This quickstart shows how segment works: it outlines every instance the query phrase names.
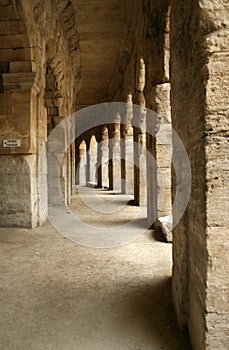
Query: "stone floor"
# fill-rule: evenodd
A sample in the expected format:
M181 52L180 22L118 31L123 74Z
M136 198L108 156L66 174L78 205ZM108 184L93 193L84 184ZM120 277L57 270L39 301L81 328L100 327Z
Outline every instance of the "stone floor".
M0 349L5 350L117 350L190 350L185 334L178 332L173 312L170 293L172 254L172 245L163 242L159 234L151 230L125 245L106 249L81 246L63 236L48 223L33 230L21 229L0 229L0 258L1 274L0 297ZM70 210L77 212L83 220L90 221L90 225L98 226L100 221L102 227L109 225L109 219L113 224L118 217L125 221L135 215L140 209L130 205L126 206L118 212L98 218L94 210L86 208L79 196L75 196ZM97 191L97 195L120 206L125 198L116 196L111 192ZM90 191L86 195L90 199Z

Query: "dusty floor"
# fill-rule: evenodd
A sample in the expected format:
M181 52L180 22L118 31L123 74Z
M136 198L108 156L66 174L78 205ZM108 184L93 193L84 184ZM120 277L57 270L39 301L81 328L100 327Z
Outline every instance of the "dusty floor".
M48 222L43 226L32 230L20 229L0 229L0 259L1 273L0 296L0 349L5 350L119 350L183 350L190 349L184 334L178 332L173 312L170 293L171 273L171 244L161 242L157 233L149 230L141 237L124 246L107 249L97 249L80 246L59 234ZM85 220L87 215L85 205L79 205L80 200L77 196L70 208L80 211ZM124 213L118 213L121 218L123 214L126 219L140 209L129 206ZM90 210L90 221L93 225L93 216ZM107 220L112 216L106 216L102 224ZM96 225L99 221L94 217ZM112 221L118 215L114 214Z

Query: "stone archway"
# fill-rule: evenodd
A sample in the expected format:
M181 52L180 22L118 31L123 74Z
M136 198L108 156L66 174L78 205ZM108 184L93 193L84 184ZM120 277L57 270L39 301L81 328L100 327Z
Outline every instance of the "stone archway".
M89 185L95 187L97 183L97 154L98 156L97 147L98 143L97 142L95 135L93 134L90 139L89 153L90 155L90 174Z
M79 146L79 158L78 173L78 185L82 186L86 186L86 164L87 160L86 153L87 152L86 147L86 142L83 140L82 140Z

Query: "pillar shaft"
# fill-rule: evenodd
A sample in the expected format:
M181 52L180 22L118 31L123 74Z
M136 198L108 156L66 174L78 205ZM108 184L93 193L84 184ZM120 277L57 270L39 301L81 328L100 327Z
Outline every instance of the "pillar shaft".
M140 92L138 98L139 103L141 104L137 115L133 116L136 120L135 125L133 129L134 135L134 200L136 205L146 205L147 201L147 196L146 173L146 120L145 101L144 96L142 92Z
M114 124L111 125L109 129L109 189L113 190L117 192L121 192L121 159L120 138L120 119L118 115L115 119Z
M80 177L80 151L78 142L75 142L75 181L76 185L80 185L81 184Z
M147 120L147 130L150 130L148 137L147 148L149 152L155 160L154 165L151 158L147 160L147 207L148 219L150 223L154 223L156 228L161 228L168 242L172 240L172 235L171 231L172 225L171 192L171 164L172 142L172 134L170 98L170 83L164 83L156 86L152 89L150 102L154 113L151 114ZM156 138L151 137L152 131Z
M150 225L154 224L157 217L157 174L156 151L156 137L155 133L156 129L156 114L150 112L147 116L147 158L146 157L147 163L147 218Z
M122 193L129 194L134 194L134 170L133 147L133 129L131 125L131 120L133 116L132 107L132 98L130 102L129 97L128 101L125 114L122 115L122 121L120 130L121 138L121 178L122 180L121 185L121 189Z
M98 188L102 188L102 143L100 142L98 142L97 147L97 186Z
M102 186L108 188L109 186L108 170L109 166L109 143L108 134L108 130L107 128L103 131L102 140Z
M86 150L86 185L88 186L90 182L90 151L89 146L87 143Z
M126 158L125 160L126 155L126 151L125 134L125 125L123 124L121 124L120 131L121 137L120 141L121 147L121 192L125 194L126 192Z

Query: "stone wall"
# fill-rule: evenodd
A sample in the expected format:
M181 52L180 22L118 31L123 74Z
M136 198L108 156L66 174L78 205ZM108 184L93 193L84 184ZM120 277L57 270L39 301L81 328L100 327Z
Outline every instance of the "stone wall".
M24 0L15 2L9 1L0 2L1 15L0 20L1 52L0 59L0 77L1 83L0 96L1 102L0 145L1 163L4 167L1 172L0 186L2 195L0 225L9 226L23 226L32 227L45 221L45 216L39 202L38 187L38 159L47 137L47 121L48 119L49 130L74 111L75 107L75 93L79 87L80 73L80 64L77 33L75 26L73 9L70 2L54 2L41 0L30 2ZM72 169L70 165L70 149L62 168L64 194L67 203L70 199L71 189ZM21 174L27 174L27 185L17 186L11 191L2 185L8 176L10 184L21 183ZM46 179L46 166L44 165L41 176L43 198L47 197L46 192L47 188ZM11 139L21 140L21 147L3 147L3 141ZM21 173L13 165L20 164ZM27 201L24 207L20 205L24 200ZM11 159L15 159L11 166Z
M229 154L229 68L228 64L229 60L229 6L228 2L215 2L213 9L210 2L205 1L201 6L204 20L213 24L215 29L206 37L206 44L209 57L207 66L208 72L208 79L206 87L205 147L206 161L206 221L207 225L206 230L208 258L207 275L206 304L206 347L211 348L225 349L229 343L229 335L228 331L229 319L229 306L227 301L228 295L228 264L227 243L229 231L229 216L224 214L229 212L229 164L228 160Z
M228 146L226 150L228 127L228 89L229 71L225 63L228 58L228 4L224 2L177 0L172 2L171 19L171 77L172 119L173 127L178 133L187 151L191 163L192 173L192 189L189 203L184 216L174 230L173 255L174 259L173 276L173 298L179 322L188 326L193 349L225 349L228 345L227 333L228 317L228 310L226 300L226 273L225 269L226 259L226 231L228 234L228 219L225 215L226 205L228 205L228 188L226 188L226 181L228 174L228 164L226 157ZM174 151L174 159L182 165L179 154ZM173 179L173 195L176 189L174 174ZM176 217L176 207L173 212Z

